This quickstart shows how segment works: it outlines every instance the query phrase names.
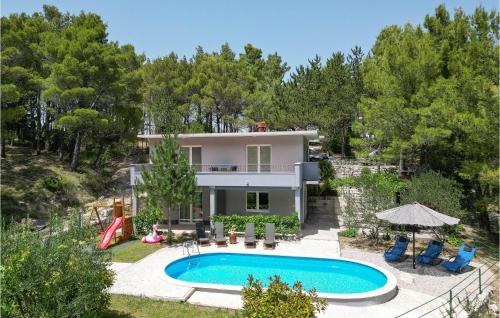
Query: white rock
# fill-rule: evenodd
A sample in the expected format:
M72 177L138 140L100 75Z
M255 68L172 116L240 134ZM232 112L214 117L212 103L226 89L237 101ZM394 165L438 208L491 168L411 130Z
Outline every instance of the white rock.
M489 305L490 310L495 313L498 313L499 310L497 305L494 303L493 303Z

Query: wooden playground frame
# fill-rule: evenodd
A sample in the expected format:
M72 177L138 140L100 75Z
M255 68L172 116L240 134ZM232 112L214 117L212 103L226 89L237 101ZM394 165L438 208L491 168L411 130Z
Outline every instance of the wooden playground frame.
M98 231L99 235L105 233L102 220L98 209L107 209L112 208L113 212L113 217L119 217L124 216L124 220L121 229L121 234L118 238L118 240L126 240L130 239L133 235L133 220L132 199L131 195L129 198L129 202L127 203L125 195L119 198L113 197L112 204L104 204L100 203L91 205L91 211L89 217L90 221L95 213L97 219L97 223L99 227ZM114 237L115 244L117 241L117 237L115 232Z

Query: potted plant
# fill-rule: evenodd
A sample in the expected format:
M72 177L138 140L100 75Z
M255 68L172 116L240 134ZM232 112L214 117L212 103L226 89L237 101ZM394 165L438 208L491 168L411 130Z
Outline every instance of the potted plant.
M230 234L229 236L230 244L236 244L237 242L236 226L233 225L230 230L229 233Z

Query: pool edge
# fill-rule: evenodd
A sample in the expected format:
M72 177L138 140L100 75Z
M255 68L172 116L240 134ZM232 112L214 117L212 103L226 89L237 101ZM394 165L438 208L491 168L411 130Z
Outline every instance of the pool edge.
M391 272L377 265L367 262L341 257L315 257L301 256L279 253L270 256L282 256L319 259L338 260L352 262L371 267L383 273L387 278L386 284L382 287L372 291L360 293L346 294L325 293L317 292L319 297L325 299L330 303L336 303L350 305L363 305L378 304L386 302L390 300L396 296L398 291L396 278ZM167 262L162 269L163 274L160 279L175 285L193 288L198 291L221 293L240 294L244 286L238 286L219 284L196 283L188 282L176 279L166 274L165 269L169 265L182 259L188 258L186 255ZM248 254L246 253L226 251L222 252L207 252L198 255L219 254ZM268 255L270 254L248 253L254 255Z

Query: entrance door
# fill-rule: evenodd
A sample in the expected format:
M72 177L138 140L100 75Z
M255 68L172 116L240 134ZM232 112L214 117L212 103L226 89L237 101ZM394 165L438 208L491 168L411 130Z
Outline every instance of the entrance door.
M247 172L271 172L271 145L247 145Z
M202 199L202 191L197 191L194 196L192 203L183 205L181 206L180 210L179 223L192 223L196 221L200 221L203 220Z

